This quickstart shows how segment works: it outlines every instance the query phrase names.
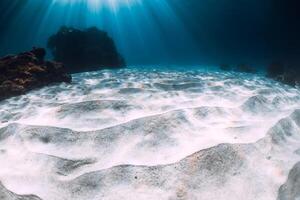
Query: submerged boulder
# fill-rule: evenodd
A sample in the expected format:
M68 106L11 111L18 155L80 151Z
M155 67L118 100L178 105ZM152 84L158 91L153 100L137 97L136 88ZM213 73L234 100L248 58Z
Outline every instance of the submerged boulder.
M272 78L276 78L276 79L278 78L285 73L285 66L281 63L274 63L276 62L272 63L267 67L267 75Z
M71 76L67 74L65 70L63 65L59 63L47 61L44 60L46 53L45 49L39 48L35 48L28 52L21 53L17 55L10 55L0 59L0 100L19 95L26 93L30 90L38 88L54 83L67 82L67 83L71 82Z
M281 63L271 63L267 68L267 75L268 77L281 82L292 86L296 86L300 84L300 69L296 67L291 66L287 66Z
M58 32L49 38L48 43L48 47L51 51L56 61L64 63L66 66L68 71L73 72L81 72L101 69L106 68L116 68L124 66L125 62L118 52L114 42L111 37L109 37L107 33L98 29L95 27L89 28L85 30L79 30L74 28L62 26Z

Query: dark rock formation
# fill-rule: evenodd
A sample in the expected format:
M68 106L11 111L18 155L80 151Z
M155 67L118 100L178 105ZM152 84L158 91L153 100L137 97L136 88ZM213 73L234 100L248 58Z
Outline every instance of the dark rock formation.
M271 64L267 67L267 75L270 77L275 78L279 78L279 76L283 75L285 72L285 68L283 64L281 63L275 63L275 62Z
M280 63L271 63L267 68L267 75L268 77L281 82L292 86L296 86L300 84L300 69L296 67L290 66L285 66L284 64Z
M68 27L61 27L61 29L54 35L49 38L48 43L48 47L51 51L56 61L64 63L70 72L80 72L85 71L96 70L106 68L112 68L121 67L125 65L124 59L120 55L117 51L116 47L112 39L108 36L106 32L100 30L95 27L90 28L82 31L74 28Z
M54 62L44 61L44 57L46 53L45 49L39 48L34 48L32 51L21 53L17 55L10 55L0 59L0 100L14 96L20 95L30 90L42 87L48 85L52 83L67 82L67 83L71 82L71 76L66 73L64 68L62 64Z

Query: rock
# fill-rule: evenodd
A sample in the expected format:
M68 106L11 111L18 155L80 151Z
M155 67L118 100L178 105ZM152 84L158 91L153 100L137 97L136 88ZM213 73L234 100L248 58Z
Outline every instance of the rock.
M268 77L281 82L288 85L295 86L299 85L300 81L300 69L296 67L290 66L285 66L284 64L278 63L271 63L267 68L267 75Z
M267 67L267 75L272 78L279 78L279 76L283 75L285 71L285 68L283 64L281 63L274 63L276 62L272 63Z
M34 48L32 51L21 53L17 55L10 55L0 59L0 100L19 95L21 95L33 89L39 88L53 83L57 83L64 82L68 83L71 82L71 76L66 73L63 65L59 63L54 62L44 61L46 53L45 49L39 48Z
M74 28L68 27L63 26L58 32L49 38L48 43L48 47L51 51L56 61L64 63L66 66L68 71L73 72L80 72L103 69L104 68L117 68L126 65L124 60L117 51L116 47L113 41L106 32L100 30L95 27L89 28L85 30L79 30Z

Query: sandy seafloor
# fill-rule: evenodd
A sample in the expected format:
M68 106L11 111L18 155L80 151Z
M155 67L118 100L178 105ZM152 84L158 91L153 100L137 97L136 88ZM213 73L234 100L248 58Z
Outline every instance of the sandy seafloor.
M136 200L150 199L221 200L296 200L300 198L300 90L273 81L259 75L201 70L170 70L164 69L160 70L133 68L73 74L73 83L56 85L33 91L25 95L0 102L0 200L100 200L105 199L117 200L121 199Z

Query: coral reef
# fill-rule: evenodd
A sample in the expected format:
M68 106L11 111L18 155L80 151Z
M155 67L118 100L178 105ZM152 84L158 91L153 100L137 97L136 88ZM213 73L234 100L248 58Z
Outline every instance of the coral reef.
M44 60L46 53L45 49L39 48L35 48L28 52L21 53L17 55L11 55L4 57L0 59L0 100L19 95L23 94L33 89L39 88L53 83L67 82L67 83L71 82L71 76L67 74L65 69L63 65L59 63L47 61Z
M126 65L124 60L117 51L114 41L110 38L106 32L100 30L95 27L89 28L85 30L79 30L74 28L62 26L58 32L49 38L48 43L48 47L51 51L56 61L64 63L70 72L80 72L103 69L104 68L117 68Z

